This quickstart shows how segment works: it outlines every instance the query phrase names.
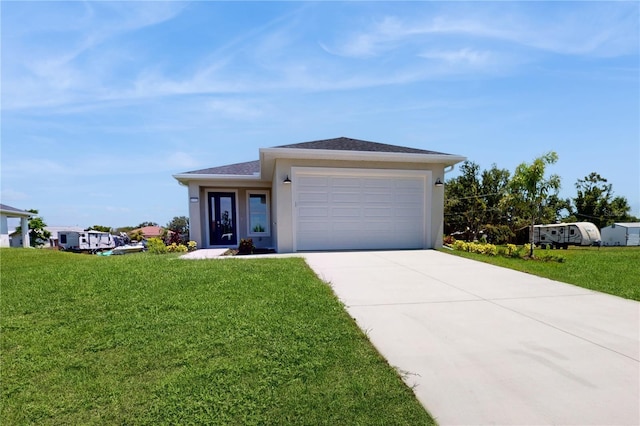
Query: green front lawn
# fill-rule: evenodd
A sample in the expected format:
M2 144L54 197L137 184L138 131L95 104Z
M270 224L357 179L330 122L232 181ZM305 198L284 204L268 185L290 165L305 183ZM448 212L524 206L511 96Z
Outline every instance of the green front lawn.
M320 281L301 259L231 259L220 261L184 261L171 256L137 255L103 257L28 249L1 249L0 254L0 311L1 385L0 418L3 424L332 424L346 425L431 424L432 420L392 367L379 355L340 304L329 287Z
M549 250L535 249L535 256L553 255L564 257L564 263L536 261L498 256L491 256L444 249L441 251L472 259L525 272L590 289L619 296L629 299L640 301L640 247L571 247L566 250Z

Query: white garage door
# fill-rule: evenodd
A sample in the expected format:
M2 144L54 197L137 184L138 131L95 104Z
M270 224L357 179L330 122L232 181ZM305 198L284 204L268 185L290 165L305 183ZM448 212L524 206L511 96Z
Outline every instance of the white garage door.
M378 249L396 249L423 248L425 244L426 207L425 202L426 174L417 174L404 171L363 171L339 172L333 171L301 171L294 174L294 211L296 250Z

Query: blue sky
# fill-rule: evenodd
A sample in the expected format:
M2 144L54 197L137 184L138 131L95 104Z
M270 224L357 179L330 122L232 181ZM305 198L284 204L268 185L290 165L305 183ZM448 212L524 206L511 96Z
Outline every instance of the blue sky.
M575 181L595 171L609 180L616 195L625 196L633 207L632 213L640 216L640 7L638 2L185 2L1 2L1 201L16 208L37 208L49 226L127 226L150 220L163 225L188 211L187 190L171 177L174 173L258 159L258 148L343 136L462 155L488 169L494 164L510 170L553 149L560 159L549 171L562 176L562 196L575 197Z

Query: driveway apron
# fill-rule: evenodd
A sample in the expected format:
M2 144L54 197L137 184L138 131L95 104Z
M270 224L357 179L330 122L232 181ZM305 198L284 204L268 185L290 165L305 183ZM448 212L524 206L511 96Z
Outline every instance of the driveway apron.
M441 425L499 424L504 425L564 424L571 425L640 425L640 306L637 302L431 250L412 251L305 253L306 261L322 279L329 283L350 314L391 366L396 367L419 400Z

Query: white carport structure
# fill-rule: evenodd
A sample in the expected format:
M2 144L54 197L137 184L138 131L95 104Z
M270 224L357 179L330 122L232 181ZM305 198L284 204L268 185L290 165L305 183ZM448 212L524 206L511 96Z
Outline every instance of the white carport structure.
M640 246L640 222L633 223L615 223L601 229L601 234L602 244L606 246Z
M4 204L0 204L0 247L10 247L9 233L8 230L8 218L20 218L21 222L21 226L23 247L30 247L28 220L34 214Z

